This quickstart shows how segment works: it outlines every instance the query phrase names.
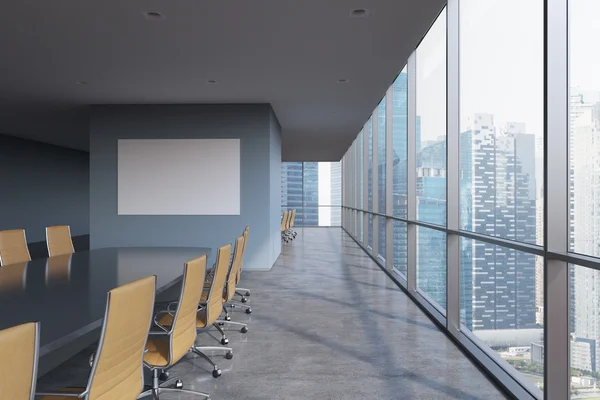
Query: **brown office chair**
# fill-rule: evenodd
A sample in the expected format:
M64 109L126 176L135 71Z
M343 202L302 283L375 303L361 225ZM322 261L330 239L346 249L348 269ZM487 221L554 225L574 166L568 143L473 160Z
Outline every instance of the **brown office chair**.
M0 266L17 263L31 261L30 254L27 245L25 230L17 229L19 230L8 230L0 231Z
M35 396L35 390L37 375L39 343L39 323L27 323L0 331L0 353L2 356L2 361L0 364L0 395L3 399L20 400L33 400Z
M223 292L223 310L226 315L224 320L219 320L218 325L230 325L241 326L240 332L247 333L248 329L247 324L239 322L232 322L226 307L232 302L237 302L237 300L233 300L236 290L236 284L239 271L240 270L243 257L244 245L244 236L241 236L236 239L233 260L230 267L225 286L225 290Z
M242 259L238 271L236 279L236 294L242 297L242 302L244 302L245 297L249 297L251 295L250 290L245 288L241 288L238 286L241 279L241 274L243 267L243 256L245 252L247 246L250 228L247 225L243 233L244 239L244 243L242 251Z
M59 255L74 253L75 252L72 241L71 234L69 226L51 226L46 228L46 237L48 253L49 257L53 257Z
M295 224L296 210L297 209L293 209L292 212L292 214L290 220L290 225L289 229L291 234L292 234L293 238L295 238L297 234L297 232L293 231L293 228Z
M221 327L216 323L223 310L223 294L225 289L225 285L230 266L231 244L227 244L219 248L217 252L214 275L209 287L205 286L199 304L196 321L196 327L199 332L206 331L215 326L223 336L221 344L227 344L228 342ZM207 361L213 365L213 377L221 376L221 372L213 361L202 352L204 351L225 351L225 357L229 359L233 357L232 348L205 346L195 348Z
M159 386L159 380L168 378L167 370L187 354L192 352L212 362L209 358L198 350L195 344L197 334L196 321L196 316L202 292L206 267L206 254L186 263L184 269L184 275L181 294L179 301L171 303L167 309L158 313L155 317L155 323L163 332L151 332L151 336L156 335L156 338L150 338L148 344L148 352L145 358L145 363L153 372L153 386L151 390L143 393L142 395L152 394L156 400L162 391L175 391L209 397L203 393L183 390L181 380L176 378L169 379ZM164 386L176 382L176 388L167 390ZM222 373L216 366L212 376L218 376ZM227 358L233 358L232 350L228 349ZM175 305L175 310L170 308Z
M104 320L97 350L86 387L79 389L69 388L59 392L36 393L43 396L41 400L68 400L76 397L88 400L114 399L131 400L137 399L143 388L143 359L148 332L151 324L154 304L156 277L150 276L119 287L108 292Z
M283 214L281 228L281 236L283 241L287 243L289 242L289 239L287 235L288 223L290 212L286 210L285 210Z

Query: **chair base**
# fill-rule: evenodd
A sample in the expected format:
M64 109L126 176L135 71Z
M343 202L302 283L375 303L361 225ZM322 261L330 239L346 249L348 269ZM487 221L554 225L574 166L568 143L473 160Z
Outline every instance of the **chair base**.
M233 359L233 352L231 348L223 347L201 346L195 346L190 349L193 353L203 358L213 366L213 370L212 374L215 379L221 376L222 372L218 367L216 363L207 355L202 351L225 351L225 359Z
M183 393L202 397L208 400L210 400L210 395L205 393L184 389L183 388L183 382L178 378L172 378L162 383L159 383L160 377L159 369L153 369L152 386L150 389L143 392L137 397L138 399L143 398L148 396L152 396L152 400L160 400L160 393ZM174 385L176 387L168 387Z
M243 333L247 333L248 331L248 325L245 323L232 321L230 320L219 320L216 322L220 325L239 326L240 328L240 332Z

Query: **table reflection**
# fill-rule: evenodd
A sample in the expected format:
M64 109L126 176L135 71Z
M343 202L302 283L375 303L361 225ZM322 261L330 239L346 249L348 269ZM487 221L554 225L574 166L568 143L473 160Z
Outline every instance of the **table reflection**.
M56 285L61 285L68 284L71 278L71 266L72 254L67 254L63 255L60 255L48 258L46 264L46 271L45 278L46 286L49 287Z

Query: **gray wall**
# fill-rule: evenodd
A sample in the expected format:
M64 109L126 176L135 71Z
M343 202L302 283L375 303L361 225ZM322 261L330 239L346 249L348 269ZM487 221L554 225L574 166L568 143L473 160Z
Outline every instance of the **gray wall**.
M271 110L270 121L270 211L270 228L272 244L271 248L273 260L276 260L281 252L281 238L280 234L281 230L281 163L282 151L281 128L275 113Z
M89 158L87 153L9 136L0 135L0 177L1 187L0 230L11 229L25 229L28 242L36 242L45 241L45 227L51 225L70 225L73 236L89 234Z
M242 232L246 225L252 227L243 268L262 270L270 269L280 252L274 245L274 234L279 241L279 232L274 232L272 219L271 198L280 197L280 185L276 189L276 195L271 193L274 189L271 177L272 171L279 170L281 155L280 137L277 131L271 132L272 107L265 104L251 105L164 105L100 106L92 107L90 125L90 247L95 248L118 246L196 246L216 248L226 243L232 243ZM117 215L117 139L198 138L241 138L241 216L147 216ZM211 195L211 189L206 187L206 197Z

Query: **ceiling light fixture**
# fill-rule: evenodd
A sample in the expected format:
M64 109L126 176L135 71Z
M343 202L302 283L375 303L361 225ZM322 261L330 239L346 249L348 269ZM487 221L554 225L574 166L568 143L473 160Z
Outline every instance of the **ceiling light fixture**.
M153 20L151 21L164 19L164 17L160 12L156 11L146 11L144 15L147 20Z
M359 18L366 17L369 15L369 11L365 9L354 9L356 10L352 10L350 14L351 17Z
M340 84L345 84L349 83L349 79L341 78L343 79L338 79L337 83Z

